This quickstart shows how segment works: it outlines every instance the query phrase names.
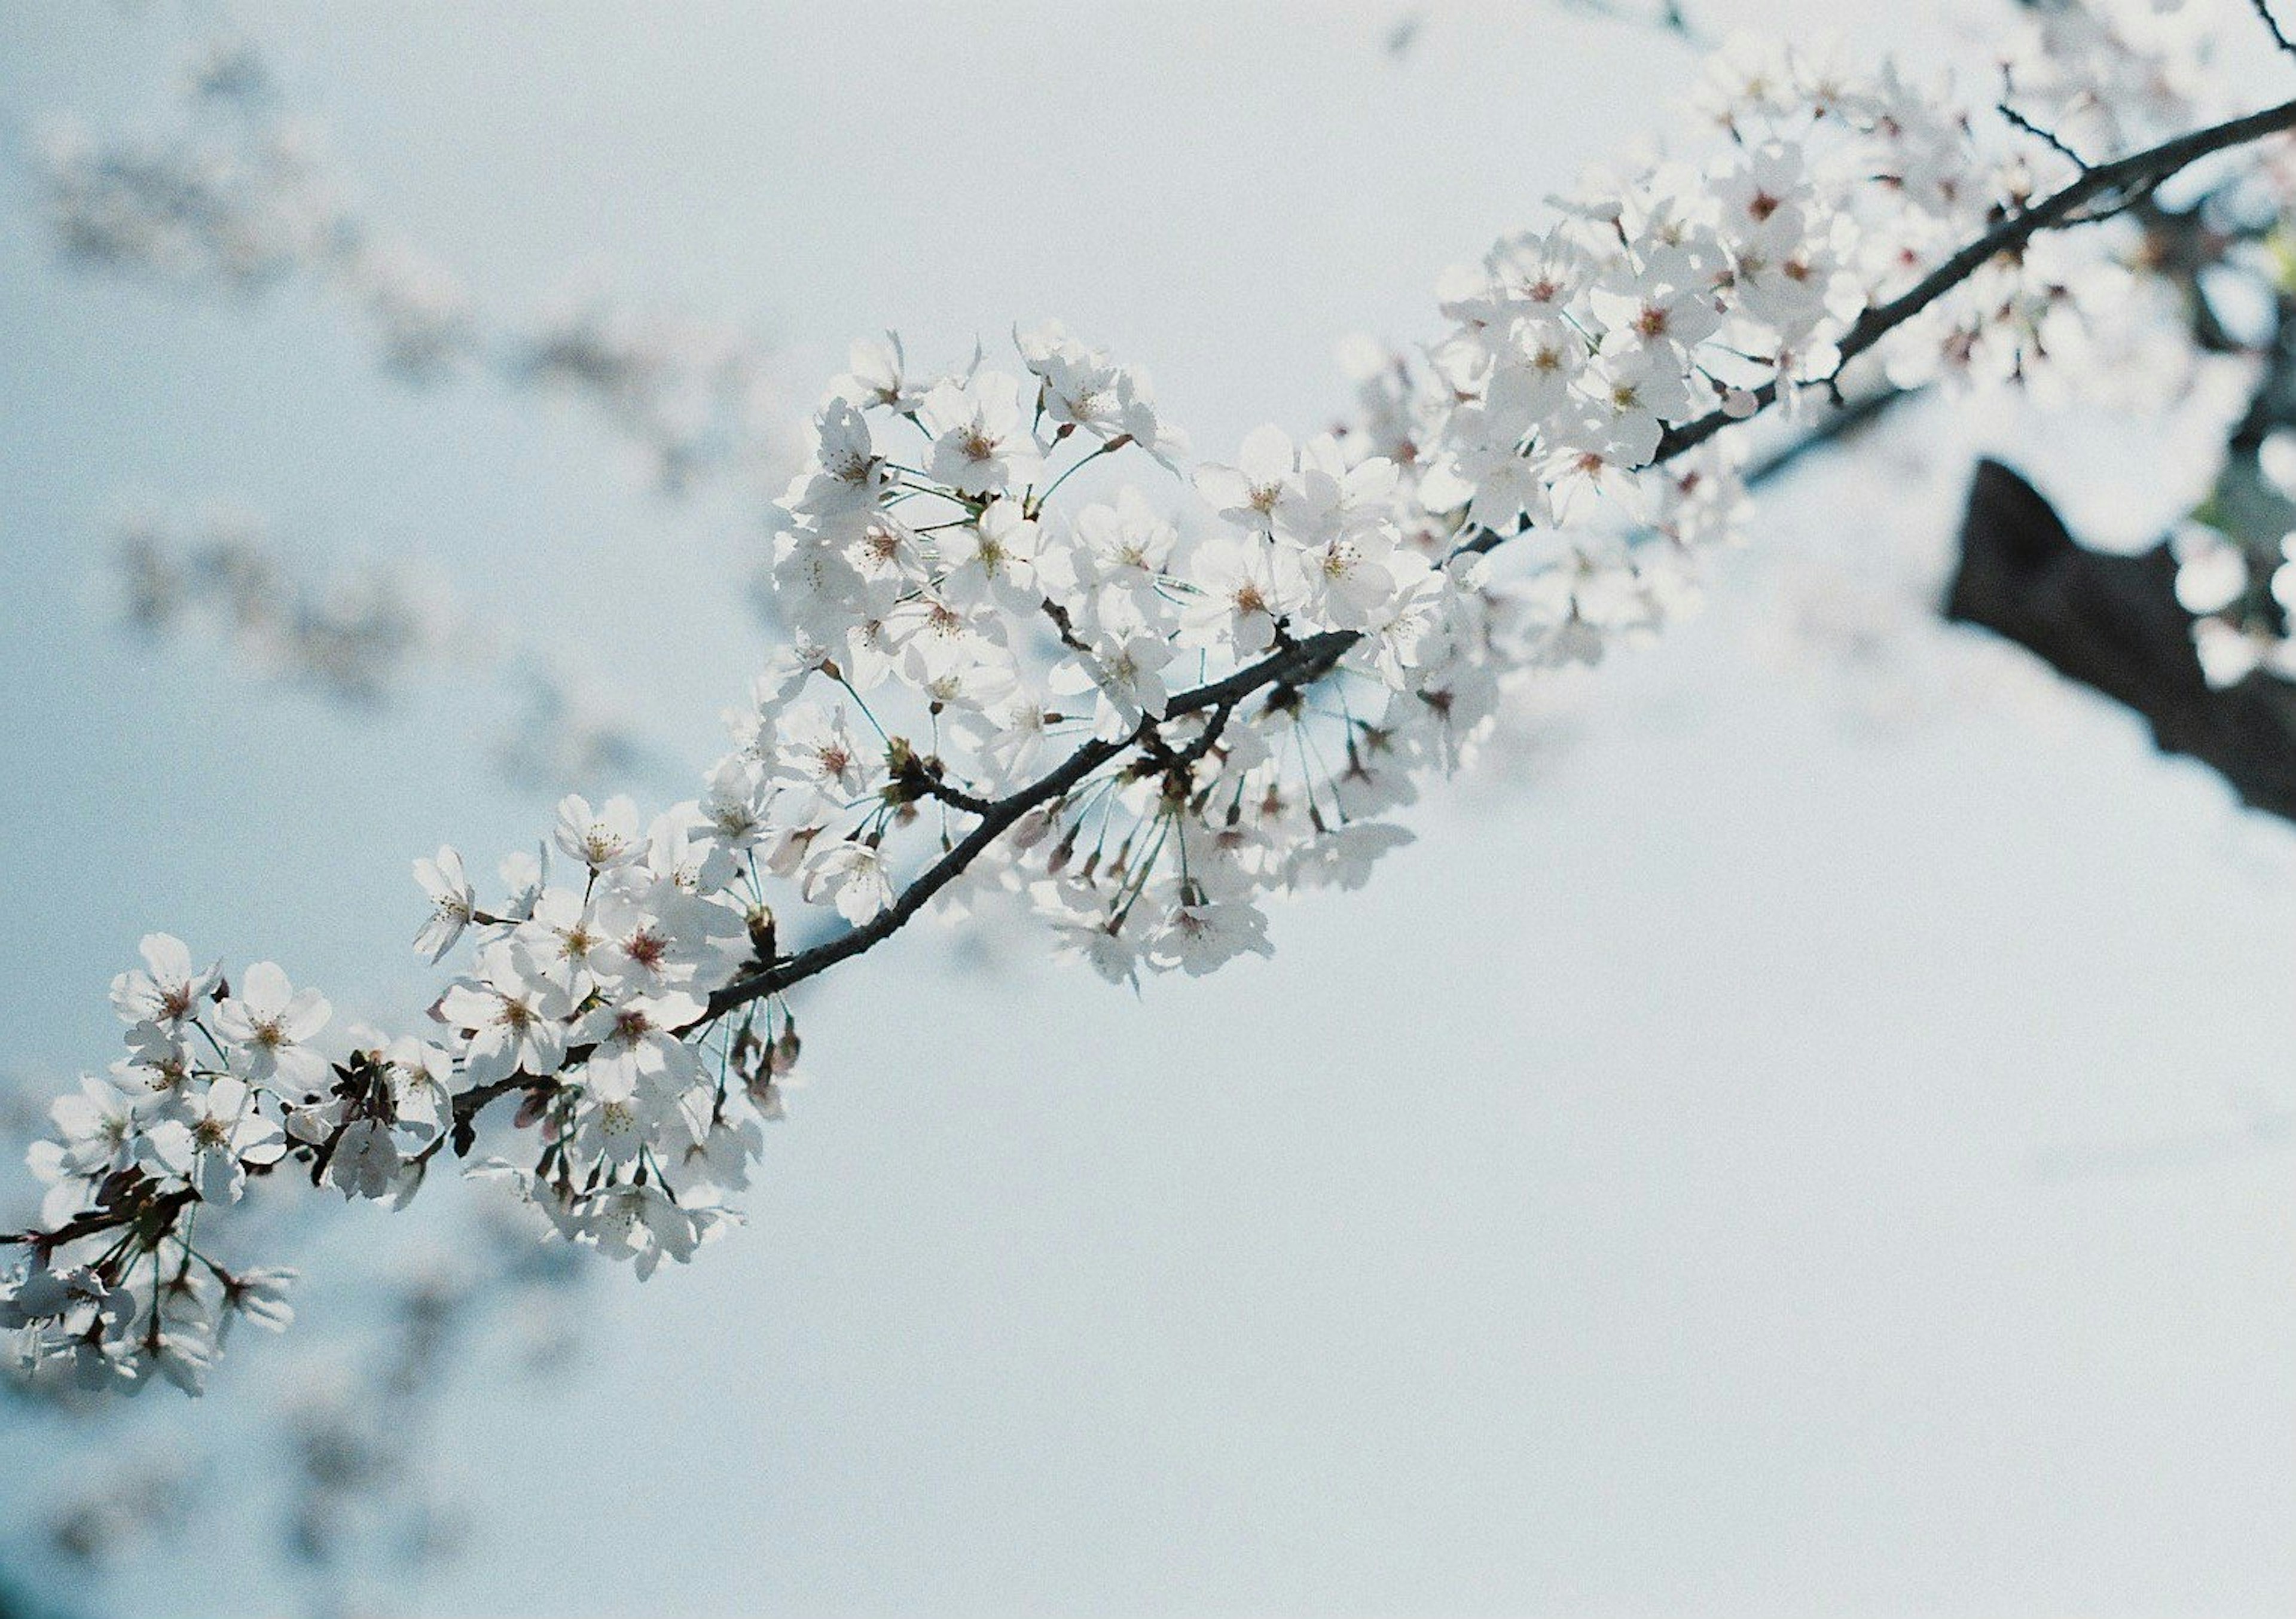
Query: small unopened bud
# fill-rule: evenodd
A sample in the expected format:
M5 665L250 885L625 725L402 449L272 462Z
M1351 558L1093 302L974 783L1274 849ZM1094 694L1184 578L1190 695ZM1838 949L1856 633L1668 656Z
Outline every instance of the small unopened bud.
M1055 819L1048 808L1040 806L1029 811L1018 821L1008 836L1013 846L1022 851L1033 848L1049 836Z

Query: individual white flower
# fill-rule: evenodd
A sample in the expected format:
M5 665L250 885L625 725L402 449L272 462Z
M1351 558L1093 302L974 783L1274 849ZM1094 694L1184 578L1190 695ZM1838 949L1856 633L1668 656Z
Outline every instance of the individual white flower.
M1169 561L1178 538L1177 529L1151 507L1144 494L1128 485L1119 491L1113 505L1090 505L1075 515L1074 528L1081 585L1142 590L1151 589Z
M457 850L442 845L435 860L418 859L413 863L415 879L431 903L433 912L414 940L414 949L434 963L441 960L473 919L476 899Z
M693 1050L640 1001L596 1006L575 1025L574 1037L594 1046L586 1066L586 1082L599 1096L627 1099L644 1090L667 1097L677 1097L691 1090L702 1076Z
M815 418L815 467L809 474L802 476L791 504L794 509L822 519L875 511L890 487L893 478L882 457L875 453L868 421L860 410L843 399L832 399Z
M685 893L671 880L644 887L617 887L603 897L597 914L603 942L592 959L598 988L614 1002L644 1003L657 1022L676 1027L701 1017L706 989L730 971L746 944L738 917L731 910Z
M295 991L283 970L273 962L252 963L242 978L237 993L218 1008L216 1023L219 1036L234 1048L234 1067L243 1078L291 1093L321 1088L329 1072L328 1059L310 1044L332 1018L330 1002L316 990Z
M1376 859L1414 840L1407 829L1383 822L1357 822L1324 830L1293 852L1289 869L1291 879L1300 887L1333 887L1348 890L1360 889L1368 880Z
M1046 415L1057 428L1083 429L1103 439L1123 432L1119 387L1122 372L1106 356L1070 338L1060 322L1050 319L1030 331L1014 331L1014 339L1029 370L1038 378Z
M1540 459L1541 474L1547 479L1554 521L1564 524L1584 523L1591 508L1602 501L1615 504L1629 516L1639 516L1644 495L1636 471L1648 460L1658 441L1654 420L1646 417L1632 420L1606 413L1587 412L1557 429Z
M1185 576L1197 593L1183 609L1181 641L1189 645L1226 645L1238 658L1254 658L1272 646L1277 624L1298 609L1301 592L1297 561L1259 538L1220 534L1201 544L1191 558Z
M1031 332L1015 332L1015 340L1030 371L1038 377L1046 417L1062 432L1081 429L1109 444L1128 442L1138 446L1168 468L1186 453L1186 439L1160 420L1145 372L1115 364L1102 351L1091 349L1070 338L1057 321L1048 321Z
M389 1123L376 1116L352 1120L343 1127L327 1163L324 1181L342 1192L347 1200L357 1197L378 1200L390 1193L403 1164Z
M1590 351L1579 329L1557 313L1543 310L1515 320L1506 328L1505 343L1484 391L1483 404L1495 421L1505 423L1516 439L1526 436L1562 406L1587 363Z
M982 711L956 715L951 728L988 768L983 773L993 783L1013 784L1034 779L1054 742L1054 713L1043 698L1019 691Z
M49 1110L57 1132L55 1168L66 1175L97 1180L134 1162L137 1143L137 1118L129 1097L102 1079L84 1075L79 1092L58 1097Z
M1256 906L1243 900L1215 901L1195 894L1173 905L1148 949L1149 959L1160 969L1178 968L1191 976L1202 976L1243 953L1271 955L1274 949L1266 936L1267 918Z
M864 580L872 593L858 599L863 609L873 614L882 610L882 593L889 588L898 594L924 581L929 571L923 537L894 514L879 511L838 539L841 555Z
M181 1034L162 1025L147 1022L134 1026L124 1034L127 1055L112 1065L111 1073L130 1098L140 1116L159 1116L172 1110L192 1081L193 1063Z
M945 715L978 711L1009 701L1019 691L1021 675L1013 654L983 634L971 631L954 636L914 635L906 642L901 669L903 678Z
M562 887L546 888L534 905L530 918L518 927L511 937L529 973L552 978L566 990L571 1002L578 1004L594 987L594 960L608 942L597 912L605 895L594 886L586 894Z
M835 380L833 392L901 415L916 413L924 397L923 389L906 376L903 346L898 333L888 332L883 339L859 339L850 347L848 372Z
M1228 521L1272 533L1276 505L1297 467L1297 458L1291 438L1280 429L1268 424L1255 429L1244 438L1235 466L1208 462L1197 466L1193 478L1199 493Z
M152 1127L143 1149L145 1164L158 1173L184 1179L202 1201L217 1203L236 1202L244 1188L247 1166L275 1164L286 1150L281 1127L259 1109L257 1092L237 1078L227 1075L216 1080L203 1095L192 1103L187 1118L166 1120Z
M804 860L801 895L809 903L833 903L841 916L857 926L868 921L893 903L895 893L884 855L879 846L857 840L839 838L817 843Z
M635 803L626 796L616 797L594 810L584 797L570 794L559 803L557 823L553 835L556 846L570 857L584 863L593 873L610 870L638 858L644 850L643 830Z
M1034 884L1031 891L1037 913L1050 924L1060 947L1082 958L1103 981L1138 988L1143 951L1139 929L1127 927L1134 912L1129 908L1111 909L1105 897L1088 885L1046 879Z
M1677 254L1652 253L1640 271L1620 270L1588 290L1588 305L1607 332L1603 348L1620 339L1645 347L1665 344L1688 348L1716 333L1723 322L1710 287L1710 280L1694 262Z
M689 1262L696 1250L735 1218L730 1210L714 1207L685 1208L677 1204L656 1181L643 1184L621 1183L601 1188L579 1214L579 1229L605 1255L633 1258L636 1272L642 1280L649 1277L665 1255L681 1263Z
M437 1043L405 1035L391 1040L382 1051L394 1125L414 1146L426 1145L447 1131L452 1122L454 1064L451 1055Z
M1579 380L1582 394L1610 418L1608 430L1613 440L1627 447L1623 458L1632 464L1646 462L1656 452L1665 421L1685 420L1696 413L1698 402L1693 394L1688 372L1677 351L1669 345L1614 341L1594 357Z
M1392 551L1392 542L1374 532L1355 536L1335 536L1300 558L1299 567L1307 585L1303 609L1311 618L1329 627L1362 630L1383 620L1397 597L1397 576L1384 562Z
M1097 693L1094 734L1103 740L1116 740L1137 729L1144 720L1161 717L1169 700L1169 690L1162 672L1174 658L1177 650L1163 636L1144 631L1133 633L1056 667L1052 681L1054 691L1079 693L1090 689Z
M123 973L113 978L110 999L119 1014L127 1023L151 1022L173 1030L195 1015L221 979L220 964L195 969L186 945L173 936L156 933L145 936L138 946L145 969Z
M289 1288L299 1280L299 1272L289 1267L258 1267L238 1271L224 1281L224 1302L227 1310L271 1332L283 1332L294 1319L295 1312L287 1296Z
M944 381L935 386L920 406L920 421L934 439L927 469L935 479L966 495L981 496L1032 482L1041 470L1041 454L1030 432L1019 380L1004 372L980 372L966 382Z
M505 944L496 944L481 954L477 978L459 981L447 989L438 1005L438 1016L447 1026L469 1032L463 1063L464 1077L473 1085L493 1084L520 1073L544 1078L558 1071L565 1054L564 1021L574 1007L567 989L557 979L524 967L522 955Z
M793 821L807 821L819 811L840 809L872 791L873 759L865 754L849 729L842 706L830 710L810 703L791 707L783 716L774 763L776 780L802 791L802 802L785 812Z
M1351 465L1334 436L1324 433L1300 447L1297 472L1282 485L1273 513L1275 534L1310 550L1335 540L1355 539L1382 528L1390 517L1398 473L1391 461L1372 456Z
M775 789L760 758L734 753L722 759L712 770L697 805L698 834L732 853L753 848L771 832L770 811Z
M1468 524L1505 535L1548 520L1551 513L1546 482L1539 467L1521 447L1519 435L1505 431L1494 436L1481 419L1481 407L1469 405L1456 412L1445 451L1422 483L1419 495L1431 511L1451 511L1464 505Z
M993 609L1016 615L1033 611L1039 599L1036 592L1034 564L1037 544L1037 523L1026 516L1018 499L992 500L976 520L946 531L939 536L945 571L938 585L941 599L962 612Z
M763 1155L764 1137L760 1116L728 1116L709 1119L700 1140L686 1146L662 1167L668 1184L680 1204L712 1201L727 1191L747 1189L750 1165Z
M875 582L864 578L842 544L812 534L784 535L776 541L776 556L771 577L773 608L793 634L816 644L833 645L842 642L850 629L881 611L884 604Z

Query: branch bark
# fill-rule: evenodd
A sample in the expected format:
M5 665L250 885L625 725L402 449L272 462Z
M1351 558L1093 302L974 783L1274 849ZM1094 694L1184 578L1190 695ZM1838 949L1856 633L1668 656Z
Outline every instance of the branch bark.
M1988 459L1975 471L1961 533L1961 558L1945 604L1947 617L1991 630L2035 653L2067 677L2136 711L2148 721L2159 748L2195 757L2214 768L2255 808L2296 821L2296 684L2259 671L2230 688L2212 690L2204 679L2192 638L2193 619L2175 596L2176 564L2165 544L2138 557L2105 554L2079 546L2050 503L2011 469Z

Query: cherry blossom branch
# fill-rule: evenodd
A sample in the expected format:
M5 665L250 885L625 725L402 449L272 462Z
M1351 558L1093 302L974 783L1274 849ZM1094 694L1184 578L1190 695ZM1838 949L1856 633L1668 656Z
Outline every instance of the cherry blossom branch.
M800 1047L787 991L891 937L962 877L988 872L1107 980L1208 970L1270 948L1261 893L1358 885L1410 833L1390 820L1423 771L1456 766L1525 679L1665 623L1686 598L1694 557L1742 531L1743 491L1892 406L1899 391L1844 399L1843 370L1888 338L1896 361L2004 378L2120 354L2118 315L2160 313L2112 263L2057 265L2034 237L2144 207L2165 179L2210 154L2296 127L2296 102L2226 120L2091 169L2036 203L2021 162L1979 138L1967 107L1932 104L1890 70L1849 80L1826 61L1754 49L1719 60L1702 105L1734 137L1729 151L1562 203L1550 227L1508 237L1445 283L1449 333L1418 361L1359 368L1362 422L1298 445L1274 426L1247 436L1234 463L1193 460L1137 372L1047 323L1013 334L1025 369L914 374L897 336L858 343L812 422L812 455L774 510L772 586L791 639L759 674L700 794L646 821L634 802L565 799L542 856L504 863L504 900L482 904L455 848L414 864L432 908L414 947L435 962L472 935L471 966L433 1003L434 1036L327 1038L329 1003L266 961L232 978L158 933L111 988L128 1056L55 1103L56 1135L28 1154L60 1229L0 1289L0 1327L21 1321L28 1356L103 1383L160 1373L196 1388L235 1303L193 1234L198 1213L291 1161L349 1198L410 1198L447 1149L468 1157L485 1107L517 1093L521 1161L490 1157L470 1173L504 1182L562 1236L631 1259L641 1278L725 1231ZM1038 495L1121 446L1190 476L1217 525L1188 537L1139 489L1054 515ZM1721 431L1813 385L1837 408L1753 462L1693 453ZM2145 87L2167 82L2111 38L2057 70L2079 85L2105 67ZM2192 127L2212 116L2131 94L2146 128ZM1486 569L1480 557L1534 528L1542 550L1521 568ZM807 906L834 909L846 930L823 940L787 923ZM1898 278L1941 242L1966 243L1908 284Z
M2015 253L2041 231L2100 221L2138 203L2169 178L2206 158L2296 127L2296 99L2194 132L2113 161L2092 167L2064 187L1963 247L1898 298L1863 311L1837 346L1840 356L1833 376L1896 329L1918 315L1998 256ZM1669 428L1653 462L1661 463L1710 438L1748 413L1718 407L1691 422ZM1775 380L1751 391L1758 410L1768 408L1779 397ZM2104 204L2098 211L2082 212L2093 202Z
M1997 256L2018 251L2039 232L2090 223L2132 205L2177 173L2210 156L2296 127L2296 99L2192 133L2120 159L2089 168L2074 181L1960 249L1898 298L1862 312L1838 346L1841 359L1834 374L1965 282ZM700 1026L757 1000L781 993L877 945L898 931L1029 812L1055 800L1159 732L1151 717L1118 740L1098 740L1074 751L1062 765L1016 793L981 806L975 828L898 893L895 902L862 926L727 984L712 995ZM1328 631L1296 642L1225 678L1175 697L1163 710L1167 719L1234 706L1264 689L1306 684L1327 674L1362 637L1357 631ZM1775 380L1752 391L1757 409L1735 413L1721 407L1665 432L1649 465L1667 463L1778 402L1779 386ZM1894 390L1844 410L1835 431L1847 431L1897 402ZM1461 549L1488 552L1507 537L1488 529ZM1814 444L1793 448L1780 468ZM2082 211L2103 200L2104 211Z
M898 931L1031 810L1050 804L1158 731L1156 721L1145 719L1120 739L1096 740L1077 749L1062 765L1021 790L988 805L973 830L904 888L893 904L865 924L726 985L711 996L700 1026L751 1002L780 993L876 945ZM1328 672L1360 637L1351 632L1330 631L1295 643L1234 674L1177 697L1164 709L1166 720L1208 710L1230 713L1243 699L1263 689L1305 684Z

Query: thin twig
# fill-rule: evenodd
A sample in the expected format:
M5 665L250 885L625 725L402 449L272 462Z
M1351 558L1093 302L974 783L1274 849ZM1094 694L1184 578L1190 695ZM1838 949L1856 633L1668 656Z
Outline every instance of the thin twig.
M2093 166L2055 133L2032 121L2005 101L1997 103L1996 109L1999 115L2014 127L2041 141L2082 172L2089 170Z
M2251 0L2251 7L2270 34L2276 46L2284 52L2296 56L2296 44L2284 29L2272 11L2268 0Z

